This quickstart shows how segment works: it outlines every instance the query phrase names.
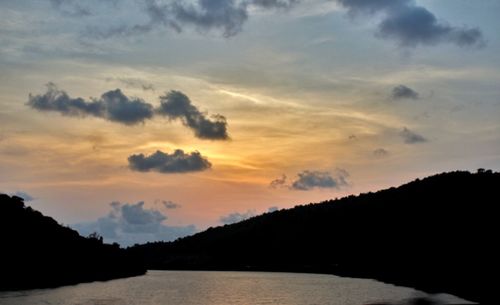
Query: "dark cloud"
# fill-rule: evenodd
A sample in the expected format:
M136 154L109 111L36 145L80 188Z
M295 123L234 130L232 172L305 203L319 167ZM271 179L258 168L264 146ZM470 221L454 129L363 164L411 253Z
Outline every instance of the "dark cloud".
M425 8L417 5L414 0L336 0L342 5L348 9L349 13L353 16L364 14L370 15L379 13L383 16L381 21L378 26L377 36L383 38L395 40L400 46L407 47L415 47L419 45L433 45L445 42L450 42L460 46L482 46L484 42L481 31L477 28L458 27L450 25L443 21L438 20L434 14Z
M382 148L378 148L373 151L373 155L376 157L380 157L378 158L384 157L390 154L389 153L387 150L386 150Z
M138 98L130 98L126 96L118 89L106 92L98 99L94 99L87 101L82 98L71 98L65 91L59 90L55 84L49 83L45 94L37 95L29 95L28 105L40 111L54 111L69 116L77 116L82 117L89 116L93 116L124 124L131 125L141 123L148 119L152 118L154 113L152 105L149 104Z
M427 139L421 135L418 134L412 131L405 127L399 134L403 139L405 144L414 144L418 143L427 142Z
M92 116L127 125L134 125L152 118L156 114L167 117L172 120L180 119L184 125L192 129L197 137L201 139L218 140L229 140L226 117L218 114L213 115L210 119L195 106L186 95L178 91L171 91L164 96L160 96L160 106L156 109L150 104L138 98L131 98L124 95L120 89L112 90L105 93L99 98L94 98L88 101L82 98L71 98L64 90L59 90L55 84L49 82L46 93L37 95L30 94L27 105L40 111L49 111L58 112L66 116L81 117ZM122 82L132 86L140 85L143 90L155 90L152 85L138 82L133 79L117 79Z
M185 26L192 26L203 32L211 30L216 30L222 32L223 36L230 37L239 33L242 29L249 16L249 7L258 7L264 9L285 9L289 8L299 0L249 0L245 1L225 0L199 0L194 3L179 0L173 2L169 5L158 6L155 1L150 1L147 10L152 21L159 22L164 25L169 25L179 32Z
M269 186L270 187L276 189L276 188L287 187L286 184L287 176L283 174L282 177L276 179L272 181L271 182Z
M98 101L104 105L105 115L109 120L123 123L129 125L136 124L142 122L146 119L152 118L153 114L153 108L150 104L146 103L140 99L134 99L126 97L119 89L118 89L104 93Z
M179 28L183 25L191 25L202 31L213 29L220 30L225 37L233 36L241 31L243 24L248 18L247 6L243 3L238 3L233 0L199 0L196 5L188 4L178 1L173 2L171 9L172 17Z
M230 224L240 222L242 221L250 218L256 216L256 214L254 210L249 210L243 213L236 212L223 216L220 217L219 221L224 224Z
M167 174L168 173L181 173L201 171L211 168L211 163L197 151L185 154L183 150L177 149L172 154L164 153L158 150L150 156L146 156L143 154L131 155L128 159L130 169L136 171L145 172L154 171Z
M72 225L72 227L79 231L83 236L96 232L102 236L106 242L117 242L124 246L128 246L138 243L142 243L156 241L170 241L196 232L196 228L192 225L186 226L169 226L164 224L168 217L158 210L146 208L143 201L133 204L114 202L110 204L111 210L106 216L98 218L96 221Z
M296 190L310 190L316 188L338 188L342 186L348 185L347 180L348 174L346 170L338 169L335 176L332 176L329 172L313 171L306 170L302 172L297 174L298 178L291 184L290 188Z
M172 120L181 119L184 125L192 129L195 133L196 137L203 139L218 140L225 140L229 138L227 131L227 123L225 117L221 115L213 115L211 120L207 118L205 114L201 112L192 104L190 99L184 94L178 91L172 91L163 96L160 97L161 104L156 112L167 117Z
M419 97L419 93L414 90L404 85L399 85L395 87L394 87L391 93L391 97L396 100L403 99L418 99Z
M129 25L125 24L104 30L94 27L88 29L87 34L100 38L108 38L114 36L124 36L142 34L149 32L159 27L170 28L177 32L181 32L186 27L192 27L201 32L216 31L221 33L225 37L230 37L235 35L242 31L244 23L248 20L250 8L255 7L263 9L288 9L294 5L299 0L200 0L194 1L176 0L168 2L162 2L154 0L146 0L144 3L144 9L149 19L148 21L142 24Z
M21 191L18 191L11 195L16 196L22 198L25 202L32 201L36 199L29 194L25 192Z

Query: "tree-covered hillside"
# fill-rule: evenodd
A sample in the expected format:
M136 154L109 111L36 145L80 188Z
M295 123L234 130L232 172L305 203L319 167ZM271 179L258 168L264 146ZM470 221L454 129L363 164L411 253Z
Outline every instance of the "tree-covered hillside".
M122 277L144 274L146 270L124 250L117 245L104 244L98 236L82 237L74 230L60 225L54 220L29 207L25 206L22 198L0 194L0 241L1 245L0 266L0 290L9 290L52 287L62 285L99 280L105 280Z
M497 249L499 227L497 207L499 203L500 174L479 169L478 173L460 172L443 173L397 187L320 203L304 205L289 209L264 214L239 223L210 229L192 236L168 243L151 243L134 247L128 250L144 261L149 269L263 270L334 273L347 276L373 278L392 283L414 287L431 292L448 292L471 300L484 301L493 290L488 290L488 277L495 275L498 262Z

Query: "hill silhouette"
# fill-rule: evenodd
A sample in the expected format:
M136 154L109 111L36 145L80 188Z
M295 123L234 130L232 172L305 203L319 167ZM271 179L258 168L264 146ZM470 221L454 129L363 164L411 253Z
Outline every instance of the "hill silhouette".
M234 224L209 229L203 232L171 242L150 243L129 248L130 253L145 264L148 269L247 270L309 272L329 273L343 276L371 278L394 284L412 287L433 293L445 292L485 304L492 300L493 291L490 278L497 275L499 257L497 248L499 227L497 207L499 202L500 174L480 169L476 174L462 171L439 174L394 188L313 204L303 205L290 209L268 213Z
M53 219L43 215L30 207L25 206L22 198L0 194L0 240L1 244L0 267L0 290L11 290L52 287L76 283L110 279L144 274L146 270L125 251L116 244L112 245L104 244L98 235L93 235L87 238L80 236L76 231L60 225Z

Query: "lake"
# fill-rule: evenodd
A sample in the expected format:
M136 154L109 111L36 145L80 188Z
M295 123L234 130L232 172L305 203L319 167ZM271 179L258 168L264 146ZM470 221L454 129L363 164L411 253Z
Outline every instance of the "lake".
M288 273L245 272L168 271L167 271L150 271L144 276L101 282L88 283L51 289L43 289L13 292L0 292L0 305L45 305L49 304L60 305L200 305L251 305L256 304L309 305L360 305L381 300L398 301L407 298L424 295L413 289L393 286L372 280L344 278L331 275ZM450 295L440 295L439 298L446 302L455 303L466 303Z

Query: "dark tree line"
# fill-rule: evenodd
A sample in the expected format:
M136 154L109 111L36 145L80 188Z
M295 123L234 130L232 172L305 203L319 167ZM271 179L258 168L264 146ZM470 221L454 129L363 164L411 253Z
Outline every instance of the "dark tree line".
M144 274L147 270L127 253L116 244L104 244L98 235L93 235L86 238L81 236L75 231L67 227L62 226L53 219L43 215L30 207L25 206L22 198L0 194L0 290L12 290L50 287L99 280L107 280L115 278Z
M498 276L498 240L499 224L497 208L499 204L500 174L480 169L476 174L460 171L440 174L406 184L399 187L315 204L302 205L295 208L268 213L234 224L215 228L172 242L161 242L139 245L127 250L139 259L150 269L249 270L311 272L329 273L346 276L372 278L395 284L413 287L432 293L446 292L485 304L491 301L493 290L491 277Z

